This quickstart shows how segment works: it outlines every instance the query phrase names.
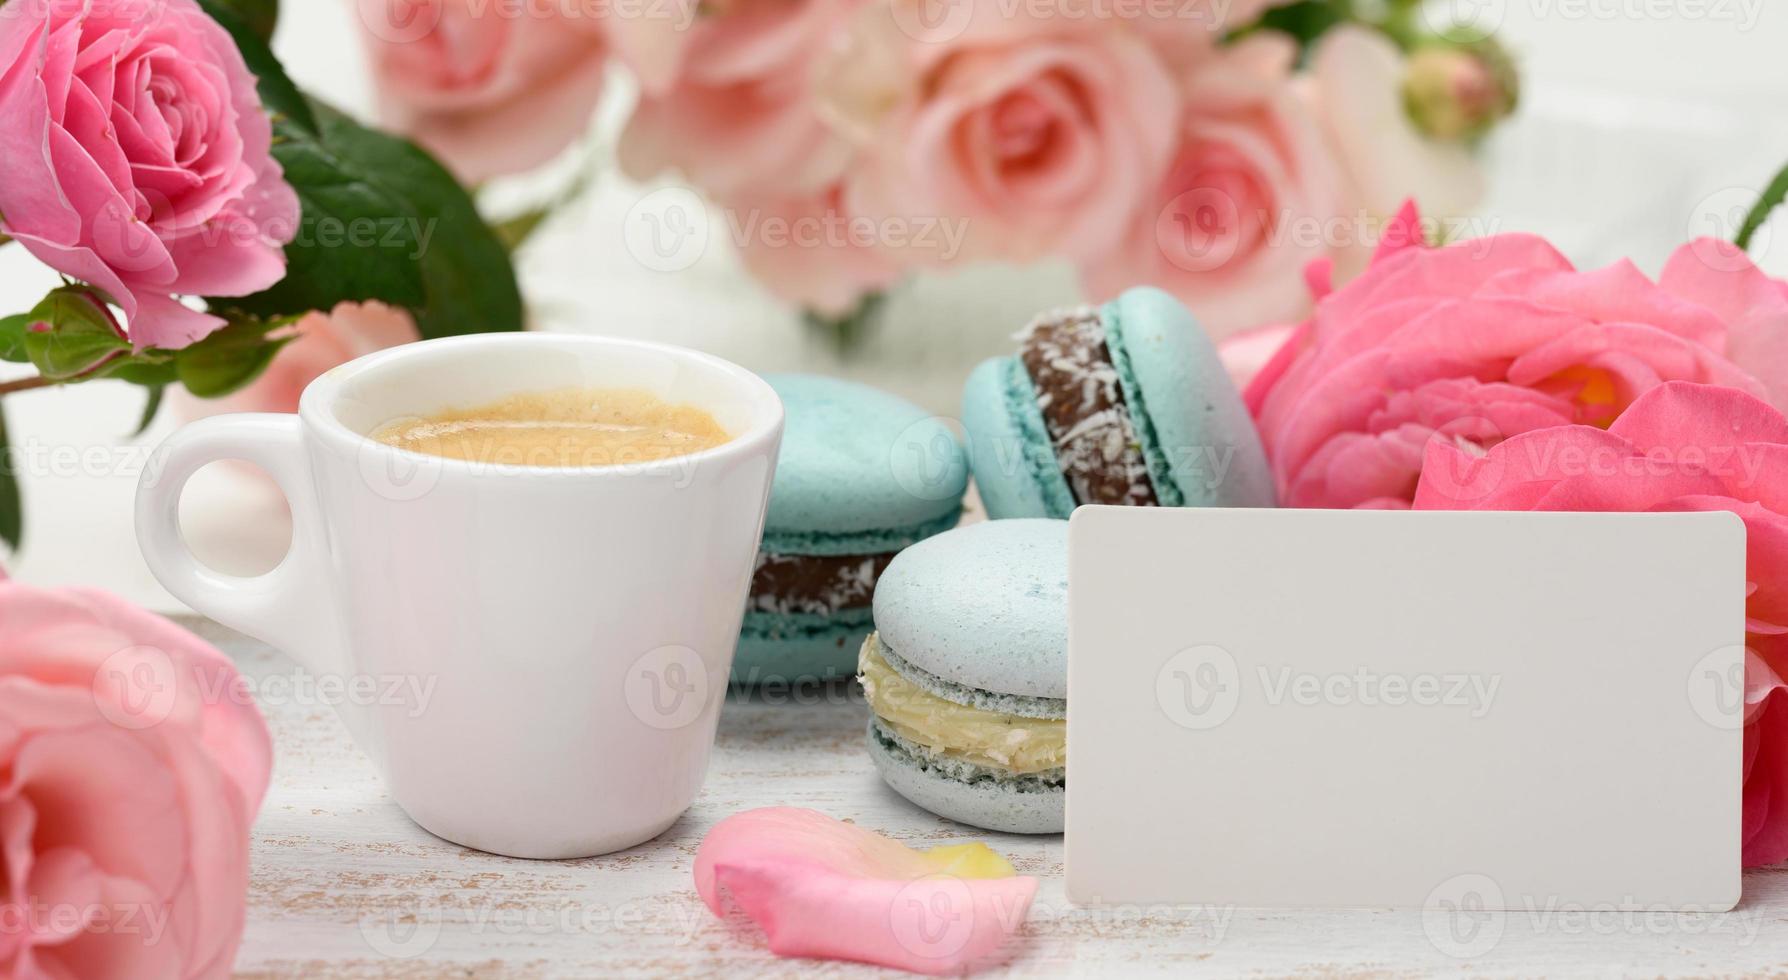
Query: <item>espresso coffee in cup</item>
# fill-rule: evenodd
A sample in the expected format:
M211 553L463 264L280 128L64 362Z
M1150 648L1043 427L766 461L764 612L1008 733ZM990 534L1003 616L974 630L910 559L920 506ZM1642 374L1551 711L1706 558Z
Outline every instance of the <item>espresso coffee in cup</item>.
M668 829L696 797L705 774L750 587L783 426L782 404L768 383L737 366L698 352L644 342L572 334L496 333L429 340L380 351L329 371L305 389L297 415L225 414L193 423L168 438L145 469L136 504L139 539L150 568L172 594L217 622L284 650L316 678L335 678L348 690L427 687L428 699L348 698L335 705L348 730L378 767L395 801L424 829L466 846L521 858L580 858L633 846ZM225 459L251 462L267 472L290 502L291 549L275 571L238 579L205 567L188 550L178 522L181 488L200 467ZM419 439L420 454L391 444L400 432Z
M396 448L475 463L549 467L594 467L639 464L700 452L726 443L731 436L710 413L694 405L668 402L645 390L569 388L512 395L496 402L389 421L372 432L369 438Z

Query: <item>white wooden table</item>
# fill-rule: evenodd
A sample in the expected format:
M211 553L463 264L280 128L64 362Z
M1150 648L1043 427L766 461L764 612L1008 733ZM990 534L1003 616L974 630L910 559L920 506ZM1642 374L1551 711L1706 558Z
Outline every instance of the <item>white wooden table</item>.
M1016 975L1172 973L1217 976L1617 975L1678 976L1777 974L1788 968L1788 869L1749 873L1742 906L1732 914L1696 916L1528 911L1487 915L1471 924L1501 936L1483 955L1460 959L1438 948L1417 911L1295 912L1216 908L1095 908L1070 906L1062 897L1062 840L990 834L962 827L914 808L881 784L861 746L865 711L855 687L804 692L795 704L729 696L706 788L687 815L657 840L617 855L565 862L535 862L490 856L441 841L416 827L394 804L332 710L292 681L303 676L284 656L208 622L185 621L233 656L261 696L277 749L273 785L255 828L247 930L236 967L244 977L526 977L867 975L879 971L852 964L774 959L748 921L714 919L696 897L689 869L706 829L730 813L765 805L810 806L918 846L984 839L1043 885L1005 969Z

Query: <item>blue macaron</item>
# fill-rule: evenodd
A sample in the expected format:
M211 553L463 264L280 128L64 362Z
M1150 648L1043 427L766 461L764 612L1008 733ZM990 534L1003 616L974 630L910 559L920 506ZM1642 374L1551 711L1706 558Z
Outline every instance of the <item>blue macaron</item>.
M1274 504L1273 483L1256 429L1215 348L1190 312L1167 292L1147 287L1131 289L1103 307L1078 307L1042 314L1019 334L1019 354L987 361L974 370L964 391L963 424L969 436L975 483L990 517L1066 517L1080 504L1268 507Z
M874 599L875 631L863 645L858 670L871 711L867 737L870 755L885 781L908 800L936 814L976 827L1014 833L1061 833L1065 795L1067 647L1067 522L1019 519L970 524L902 551L881 577Z
M734 681L749 684L849 677L860 645L871 627L871 605L876 579L902 548L953 527L959 519L969 469L964 448L946 423L903 399L858 383L809 375L773 375L766 378L785 403L785 432L767 513L765 531L732 674Z

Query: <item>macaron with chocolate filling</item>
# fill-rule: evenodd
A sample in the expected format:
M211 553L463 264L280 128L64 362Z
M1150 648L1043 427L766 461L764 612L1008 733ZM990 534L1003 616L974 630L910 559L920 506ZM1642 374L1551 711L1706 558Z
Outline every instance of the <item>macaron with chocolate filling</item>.
M765 531L731 675L735 683L752 684L849 677L853 671L859 646L871 628L871 604L877 579L901 549L955 526L960 516L968 471L966 452L949 427L914 404L865 385L825 377L789 374L765 378L784 401L785 433L768 506Z
M1006 833L1060 833L1063 828L1066 778L1067 615L1067 521L1019 519L970 524L908 548L883 574L874 599L875 631L862 646L858 673L870 711L866 743L872 760L888 785L917 806L961 823Z
M1038 316L1018 336L1018 354L985 362L971 374L964 395L963 423L968 434L977 489L990 517L1066 517L1080 504L1148 506L1273 506L1274 493L1267 462L1252 420L1209 338L1183 304L1156 288L1132 288L1108 304L1055 310Z

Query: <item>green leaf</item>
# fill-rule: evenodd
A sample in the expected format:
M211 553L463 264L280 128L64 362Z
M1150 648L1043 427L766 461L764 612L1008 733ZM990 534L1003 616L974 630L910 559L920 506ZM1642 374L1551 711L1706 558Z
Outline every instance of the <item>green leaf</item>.
M297 336L270 338L268 333L290 323L289 318L274 321L236 320L198 342L175 353L174 370L180 383L196 396L204 398L218 398L232 393L249 384L263 372L280 349Z
M64 286L52 291L27 316L24 344L28 356L44 377L56 381L68 381L88 374L130 351L130 344L122 335L109 310L83 286Z
M22 499L15 469L3 410L0 410L0 539L16 552L22 544L23 518Z
M25 314L19 314L10 317L0 318L0 360L18 363L23 363L30 360L25 344L25 332L31 318Z
M425 298L420 305L395 301L415 312L420 333L425 338L485 332L521 330L524 325L523 303L510 257L497 235L485 224L469 194L437 161L408 141L367 129L340 112L319 104L314 106L327 144L376 174L379 184L408 204L406 215L414 217Z
M263 316L332 309L339 302L375 299L412 309L424 306L427 296L417 256L422 250L416 231L424 225L410 203L387 187L383 178L363 162L288 123L278 123L275 132L287 135L272 151L300 200L302 219L295 240L286 246L287 275L272 287L251 297L213 300L213 306L232 307Z
M200 0L201 7L230 34L249 69L257 77L257 89L264 105L275 117L276 123L284 121L314 135L317 127L308 102L286 73L265 40L271 34L261 34L255 29L252 17L245 18L242 8L260 6L272 7L277 16L277 0ZM276 125L276 140L280 136Z
M146 403L137 425L131 434L132 438L141 436L153 423L162 405L166 388L165 384L148 385Z
M512 254L524 244L545 222L553 214L553 209L549 204L529 209L492 225L493 231L506 250Z
M226 9L237 18L262 41L270 40L277 24L279 13L279 0L207 0L207 5Z
M803 311L802 318L806 327L824 339L837 355L848 356L858 351L882 321L882 313L886 300L886 293L878 291L864 294L853 309L839 315L830 315L811 310Z
M1300 0L1267 10L1256 23L1235 32L1233 36L1239 37L1258 31L1275 31L1289 35L1305 48L1330 29L1350 19L1349 5L1331 0Z
M1760 199L1747 215L1734 241L1739 248L1748 250L1751 242L1757 232L1766 222L1771 213L1788 198L1788 166L1785 166L1774 178L1764 192Z
M255 296L209 300L214 311L272 316L330 309L342 301L379 300L414 312L423 337L522 328L524 312L513 269L499 236L485 225L467 191L430 156L407 141L363 127L349 117L301 95L264 42L236 11L251 0L201 0L207 11L232 34L259 83L260 97L274 115L274 156L299 198L303 218L295 240L286 247L287 274L281 282Z

